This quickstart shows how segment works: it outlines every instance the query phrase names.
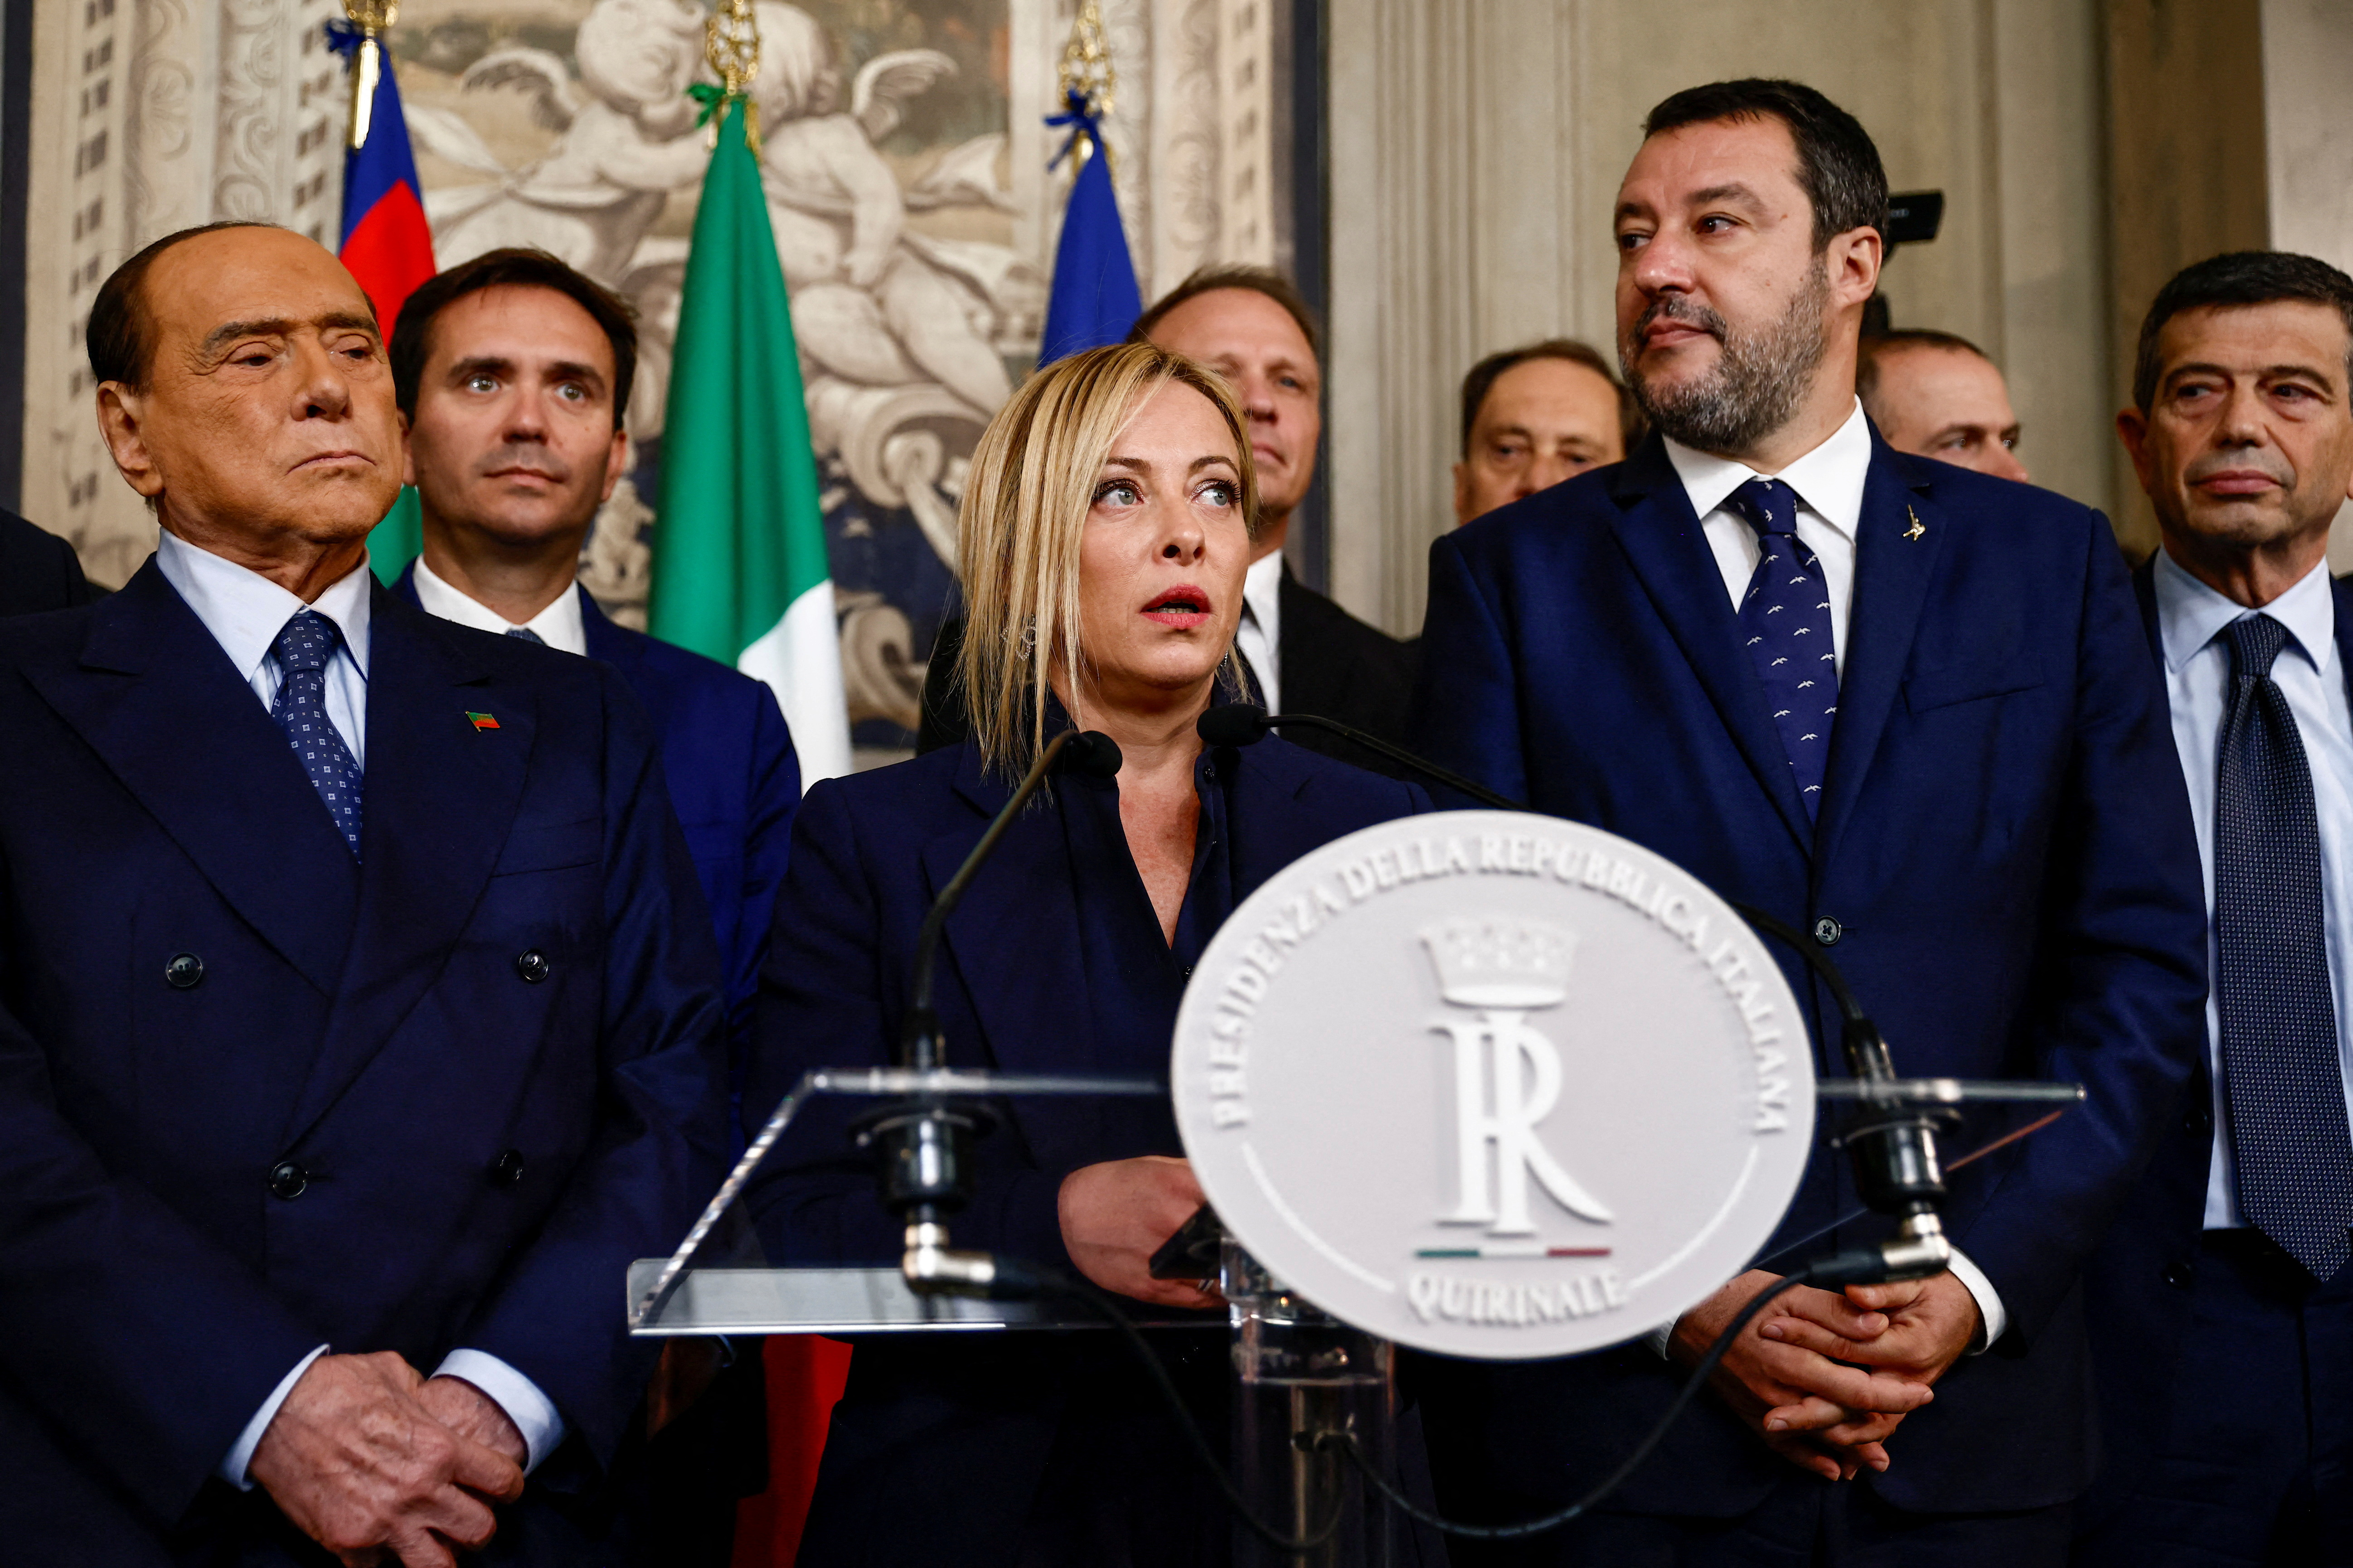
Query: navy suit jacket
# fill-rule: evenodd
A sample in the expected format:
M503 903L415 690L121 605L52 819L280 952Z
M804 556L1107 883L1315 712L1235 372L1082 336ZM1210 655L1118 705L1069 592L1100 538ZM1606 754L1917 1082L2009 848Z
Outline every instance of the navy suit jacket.
M1160 1498L1141 1507L1168 1561L1213 1562L1227 1528L1121 1347L1103 1336L884 1336L861 1342L833 1424L802 1563L1012 1562L1018 1544L1047 1562L1098 1560L1046 1545L1071 1526L1073 1492L1115 1507L1097 1484L1071 1479L1073 1443L1123 1455L1117 1485ZM803 807L762 998L760 1044L746 1109L773 1107L807 1068L887 1063L898 1037L917 931L934 897L976 845L1011 792L968 740L890 768L818 784ZM934 991L951 1063L1019 1072L1101 1071L1105 1039L1169 1039L1175 1015L1138 1017L1089 985L1069 846L1060 809L1039 805L1018 816L947 924ZM996 1106L1001 1123L978 1142L976 1202L952 1223L956 1242L1070 1267L1056 1213L1060 1184L1071 1170L1109 1159L1181 1152L1168 1103L1038 1097ZM1423 792L1271 741L1211 757L1228 789L1230 888L1237 903L1299 855L1364 826L1428 808ZM770 1253L798 1264L894 1263L903 1240L876 1196L871 1159L850 1150L847 1123L873 1102L820 1098L777 1149L778 1173L753 1199ZM1180 1384L1221 1401L1228 1373L1223 1336L1180 1336L1164 1350Z
M2191 1285L2198 1269L2214 1133L2209 1050L2201 1022L2200 1050L2178 1112L2168 1122L2146 1179L2135 1186L2088 1277L2087 1297L2103 1423L2103 1451L2099 1484L2086 1506L2095 1517L2124 1500L2168 1428L2191 1320ZM2162 674L2164 658L2151 557L2132 574L2155 667ZM2335 638L2353 693L2353 577L2334 580ZM2222 1360L2232 1352L2227 1342L2200 1345L2200 1355Z
M2099 514L2044 491L1893 452L1873 434L1836 730L1817 826L1810 826L1720 573L1662 442L1475 521L1434 544L1416 733L1433 759L1544 810L1622 834L1668 857L1722 893L1829 937L1832 957L1885 1032L1902 1074L2080 1081L2090 1098L2052 1128L1954 1173L1949 1230L2002 1296L2010 1328L1987 1354L1960 1362L1890 1442L1891 1471L1868 1482L1900 1508L1940 1511L2020 1510L2072 1498L2088 1482L2093 1449L2078 1274L2173 1108L2201 1049L2206 950L2202 889L2186 795L2119 553ZM1609 1468L1660 1412L1682 1373L1636 1344L1577 1361L1497 1371L1440 1363L1430 1379L1433 1458L1444 1482L1450 1441L1495 1478L1496 1496L1564 1500ZM1712 1399L1693 1412L1616 1501L1633 1510L1725 1516L1753 1508L1788 1468ZM1824 1140L1764 1265L1783 1269L1868 1233L1867 1225L1829 1229L1858 1208L1847 1168ZM1786 955L1783 968L1817 1014L1817 1071L1845 1077L1830 998Z
M585 589L579 589L587 656L615 666L653 722L666 784L713 921L728 990L731 1040L739 1058L748 1056L753 1004L775 904L789 851L792 819L800 801L800 773L788 729L773 692L763 683L712 659L612 623ZM401 574L396 592L415 605L414 563Z
M10 1556L47 1563L283 1562L268 1499L209 1479L275 1384L309 1351L396 1352L426 1373L459 1345L501 1356L549 1394L575 1436L533 1483L608 1457L638 1406L648 1363L625 1336L621 1282L628 1261L672 1248L707 1193L722 1149L717 1069L723 1000L700 891L669 808L646 720L612 669L434 620L379 589L372 609L362 862L356 864L276 723L151 559L122 591L89 607L0 623L0 1532ZM299 1192L270 1176L284 1163L306 1173Z

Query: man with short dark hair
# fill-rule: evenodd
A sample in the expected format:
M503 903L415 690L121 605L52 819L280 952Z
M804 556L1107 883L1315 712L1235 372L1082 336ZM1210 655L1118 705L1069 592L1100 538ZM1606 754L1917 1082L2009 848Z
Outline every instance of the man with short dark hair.
M1595 1514L1506 1552L1458 1544L1458 1563L1845 1563L2047 1568L2065 1560L2071 1504L2090 1479L2094 1438L2078 1272L2190 1071L2204 988L2201 903L2190 821L2122 563L2103 519L2060 498L1896 453L1874 437L1853 394L1860 321L1878 279L1887 195L1877 151L1854 119L1801 84L1752 79L1679 92L1653 110L1616 203L1620 359L1655 431L1626 463L1575 478L1437 540L1415 733L1434 760L1541 810L1621 833L1799 932L1836 963L1887 1037L1904 1075L2083 1083L2089 1101L2048 1129L1950 1173L1951 1271L1900 1284L1790 1290L1732 1339L1707 1399ZM1425 1363L1419 1369L1439 1495L1455 1514L1502 1522L1555 1510L1614 1470L1744 1303L1813 1258L1886 1234L1858 1205L1846 1160L1824 1140L1778 1232L1746 1272L1683 1314L1663 1342L1539 1364ZM1813 1017L1816 1071L1843 1078L1839 1010L1793 954L1776 954ZM1608 1245L1564 1210L1538 1244Z
M1574 340L1552 339L1490 354L1466 374L1461 391L1461 457L1452 470L1458 525L1594 467L1620 461L1645 428L1634 399L1599 352Z
M1863 409L1892 448L2025 483L2030 473L2015 455L2021 433L2001 372L1975 344L1953 333L1908 328L1862 339L1855 389Z
M396 590L439 617L603 660L618 669L654 721L670 797L684 826L727 968L733 1068L739 1076L760 964L800 794L797 757L776 695L752 677L611 622L576 581L578 562L598 510L628 470L628 440L623 424L638 357L635 324L626 303L548 253L508 248L481 255L424 283L406 302L389 348L396 397L406 424L407 476L418 491L424 548Z
M2160 289L2139 331L2133 405L2116 423L2161 528L2161 549L2135 574L2151 653L2161 670L2210 889L2214 962L2204 1050L2185 1104L2089 1275L2089 1320L2105 1419L2103 1474L2084 1510L2084 1568L2165 1563L2339 1563L2353 1560L2353 1277L2347 1266L2353 1199L2353 584L2328 577L2329 525L2353 489L2353 278L2306 256L2259 252L2222 255L2189 267Z
M609 668L426 617L374 584L364 540L398 493L402 437L385 353L367 299L332 254L290 231L248 222L179 233L148 247L101 286L87 326L99 420L118 468L160 521L158 552L119 593L78 611L0 621L0 1541L21 1561L121 1565L390 1561L442 1568L498 1535L500 1562L597 1562L595 1481L638 1409L649 1361L628 1339L616 1292L631 1260L671 1247L717 1171L723 1005L717 960L641 711Z

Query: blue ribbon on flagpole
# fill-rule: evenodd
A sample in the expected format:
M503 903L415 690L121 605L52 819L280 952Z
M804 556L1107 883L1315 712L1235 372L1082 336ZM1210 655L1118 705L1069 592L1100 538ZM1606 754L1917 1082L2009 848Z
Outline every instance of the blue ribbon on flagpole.
M329 47L334 53L349 58L354 55L363 38L363 32L346 19L337 18L324 23L324 31Z
M1063 113L1048 117L1044 122L1050 127L1071 126L1070 136L1047 167L1050 174L1075 152L1082 140L1092 141L1099 149L1103 145L1101 134L1101 115L1092 109L1091 98L1072 89L1066 95L1067 110Z

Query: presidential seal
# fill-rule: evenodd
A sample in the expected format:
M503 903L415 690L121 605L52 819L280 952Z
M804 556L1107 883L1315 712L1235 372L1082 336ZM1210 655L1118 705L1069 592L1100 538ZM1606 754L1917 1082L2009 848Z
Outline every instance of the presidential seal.
M1505 1360L1597 1350L1669 1323L1739 1271L1769 1236L1798 1185L1810 1146L1815 1085L1805 1017L1764 942L1725 902L1665 858L1601 830L1539 816L1484 811L1444 813L1384 824L1327 845L1268 882L1227 921L1190 980L1176 1026L1171 1079L1180 1132L1206 1194L1228 1227L1268 1270L1337 1317L1374 1333L1436 1352Z

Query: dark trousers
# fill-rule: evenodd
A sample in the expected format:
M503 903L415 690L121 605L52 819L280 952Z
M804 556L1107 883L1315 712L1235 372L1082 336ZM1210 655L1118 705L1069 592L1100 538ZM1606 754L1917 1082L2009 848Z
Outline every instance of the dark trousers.
M2065 1563L2073 1509L2064 1505L2007 1514L1930 1515L1907 1512L1886 1504L1862 1483L1831 1483L1793 1469L1759 1507L1744 1516L1727 1519L1600 1513L1524 1542L1495 1547L1458 1541L1450 1547L1454 1568L2061 1568Z
M2310 1568L2353 1563L2353 1267L2324 1287L2255 1231L2208 1231L2193 1286L2192 1324L2175 1372L2166 1430L2122 1499L2077 1546L2077 1568L2221 1568L2226 1564Z

